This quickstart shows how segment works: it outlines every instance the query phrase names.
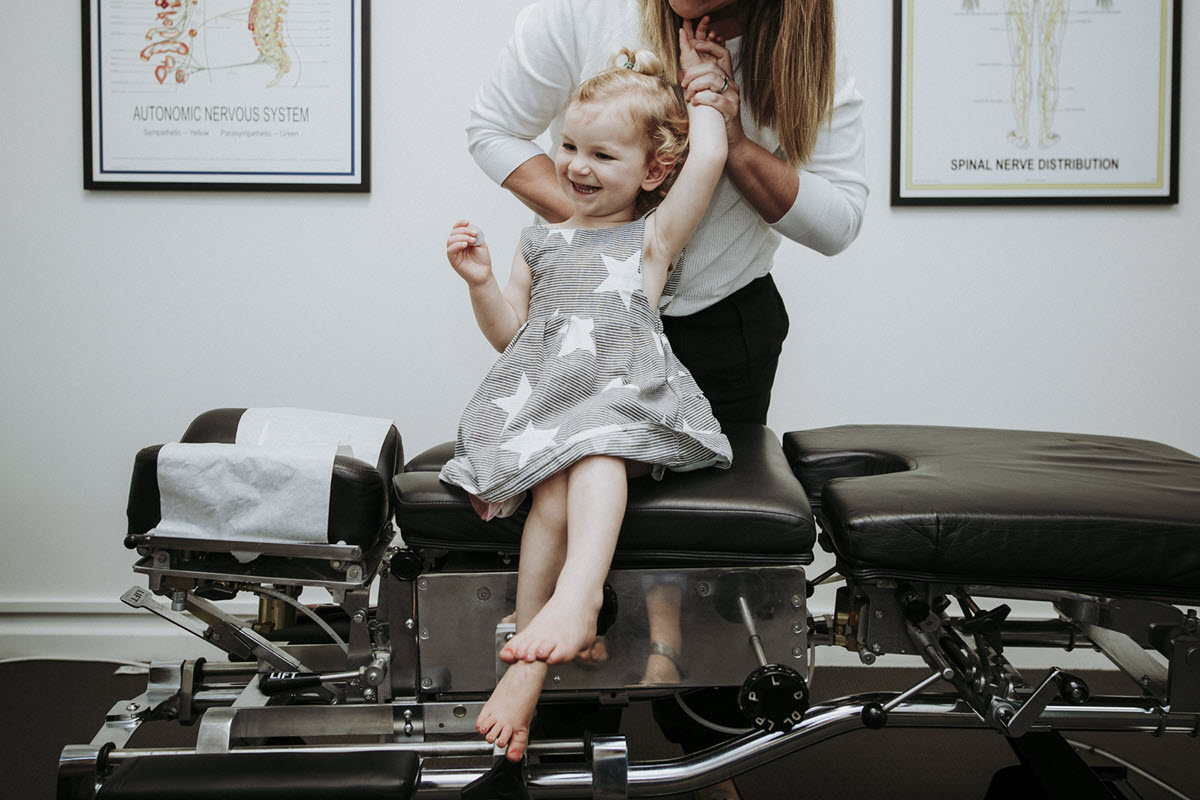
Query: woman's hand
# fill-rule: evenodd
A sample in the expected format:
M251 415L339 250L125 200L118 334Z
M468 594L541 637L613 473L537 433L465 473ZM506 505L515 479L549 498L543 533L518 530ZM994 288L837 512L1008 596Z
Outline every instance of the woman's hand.
M696 105L707 105L718 110L724 119L728 144L730 151L745 138L740 116L740 90L734 80L730 53L707 28L709 20L705 16L693 31L690 21L685 21L680 34L680 61L681 65L680 84L683 89L686 102Z
M454 270L472 287L485 284L492 277L492 270L489 250L485 243L482 231L465 220L460 220L454 226L447 241L447 257Z

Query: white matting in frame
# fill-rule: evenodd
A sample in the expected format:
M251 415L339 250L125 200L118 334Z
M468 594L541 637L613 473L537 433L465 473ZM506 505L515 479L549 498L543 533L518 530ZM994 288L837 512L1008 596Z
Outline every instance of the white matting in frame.
M82 0L84 65L84 186L89 189L248 189L338 191L369 191L369 0Z
M1178 199L1179 41L1182 0L894 0L894 46L892 204L897 205L976 203L1071 203L1130 202L1175 203Z

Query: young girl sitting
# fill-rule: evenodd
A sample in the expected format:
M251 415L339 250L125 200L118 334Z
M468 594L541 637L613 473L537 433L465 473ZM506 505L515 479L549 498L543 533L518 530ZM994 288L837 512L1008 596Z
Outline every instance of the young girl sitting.
M476 319L487 340L502 354L473 397L460 422L455 455L439 477L468 491L484 519L512 513L528 489L534 496L521 538L516 607L517 633L499 653L510 666L478 717L475 728L516 762L521 759L548 664L567 662L592 646L606 578L624 516L629 476L730 465L730 446L691 375L675 358L658 317L681 273L678 258L705 211L726 159L726 140L722 113L704 103L715 101L715 89L685 105L653 52L619 52L612 67L581 84L567 110L556 165L559 182L574 206L574 216L562 224L523 229L506 288L499 288L481 232L464 219L453 228L446 247L450 263L468 285ZM700 62L690 25L680 32L681 61L686 65Z

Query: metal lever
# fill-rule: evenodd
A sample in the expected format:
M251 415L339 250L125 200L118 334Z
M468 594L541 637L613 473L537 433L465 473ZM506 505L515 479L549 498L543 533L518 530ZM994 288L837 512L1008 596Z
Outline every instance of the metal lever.
M749 635L749 641L759 666L745 679L739 692L738 702L740 711L760 730L772 732L778 729L789 730L801 721L809 705L808 690L803 677L793 669L784 665L768 663L759 633L755 624L747 600L740 594L736 599L743 623Z
M1006 727L1006 734L1013 738L1018 738L1026 734L1041 715L1052 700L1059 695L1064 676L1071 680L1077 680L1063 672L1060 668L1054 667L1030 697L1026 700L1007 722ZM1068 697L1069 702L1075 700Z
M263 674L259 681L259 691L265 696L311 688L322 684L349 681L359 679L368 686L377 686L381 683L385 673L385 667L381 661L377 660L369 665L356 670L324 673L302 672L274 672Z
M211 630L202 629L182 613L154 601L147 590L134 586L121 597L122 602L132 607L147 609L166 620L238 657L261 659L279 671L300 672L310 672L305 665L252 630L245 628L239 620L191 593L187 594L186 605L195 615L211 626ZM325 687L320 687L316 690L327 699L336 698L336 693Z
M752 617L747 600L743 596L739 596L737 600L742 619L747 631L750 635L749 641L754 651L756 659L760 667L767 665L767 661L758 631Z
M326 683L347 681L359 678L361 674L358 670L332 673L290 672L274 672L263 674L259 681L259 691L264 695L271 696L277 694L311 688Z
M888 721L888 713L905 701L923 691L935 683L942 680L950 680L953 676L953 671L947 668L939 672L935 672L915 685L883 704L876 702L867 703L859 714L865 727L874 730L882 729Z

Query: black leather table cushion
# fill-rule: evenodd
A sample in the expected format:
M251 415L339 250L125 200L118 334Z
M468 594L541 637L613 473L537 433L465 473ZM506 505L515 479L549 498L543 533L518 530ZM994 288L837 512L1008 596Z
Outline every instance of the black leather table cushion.
M374 466L354 458L339 455L335 457L331 482L327 543L341 542L366 548L374 544L383 528L391 518L393 502L388 481L398 472L403 461L402 439L393 425L385 438L378 463ZM161 519L161 508L157 477L157 457L162 444L142 449L136 456L127 508L128 534L141 535L153 529ZM239 422L245 409L210 410L196 417L181 439L182 443L234 443Z
M816 530L805 494L789 467L776 435L761 425L736 425L727 430L734 456L730 470L708 468L686 473L667 473L661 482L645 476L631 481L625 520L618 543L617 563L811 563ZM395 479L398 500L397 517L402 537L409 546L453 550L517 551L529 500L512 517L483 522L473 510L465 491L437 480L437 471L453 454L453 443L446 443L416 456Z
M1155 442L1124 438L1006 430L884 425L838 427L787 433L783 447L846 571L858 577L893 577L1042 588L1070 588L1102 594L1156 597L1179 600L1200 598L1200 458Z
M419 759L416 753L400 751L239 753L235 752L219 754L192 754L142 757L121 763L97 793L97 800L270 800L329 800L400 800L414 796Z

